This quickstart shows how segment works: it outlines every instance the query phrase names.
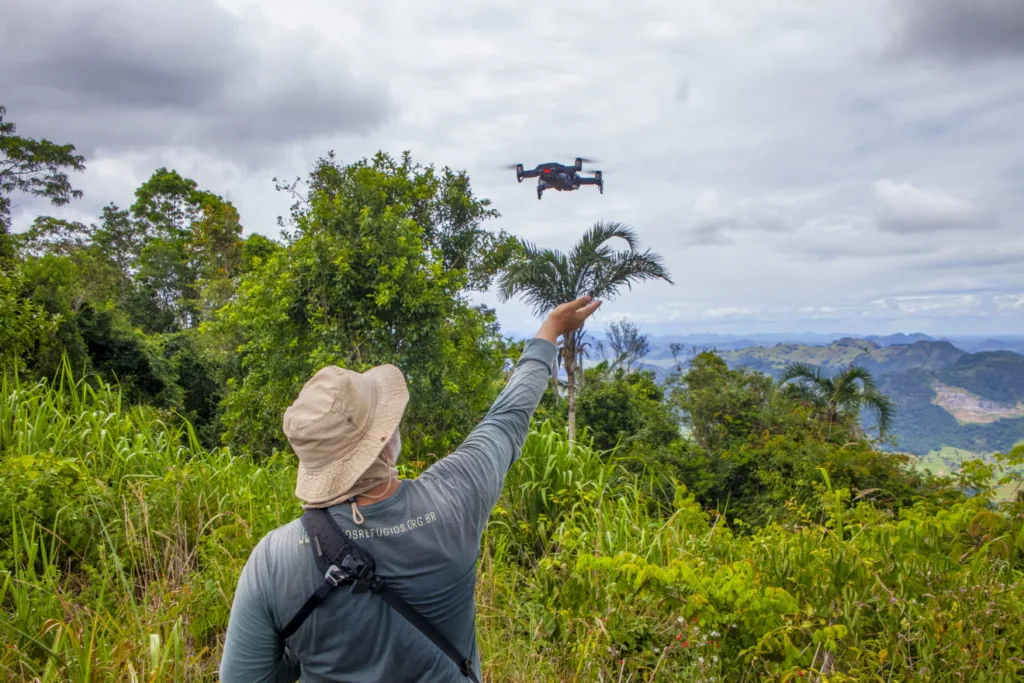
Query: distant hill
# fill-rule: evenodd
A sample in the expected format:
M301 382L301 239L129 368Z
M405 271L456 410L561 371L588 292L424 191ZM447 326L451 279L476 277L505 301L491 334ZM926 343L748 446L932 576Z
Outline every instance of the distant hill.
M968 354L945 341L917 341L911 344L896 344L884 346L873 340L851 338L847 337L822 346L799 344L780 344L770 347L753 347L725 352L721 354L726 361L737 366L749 367L774 375L791 363L802 362L832 370L855 363L868 369L873 373L880 374L918 368L937 370L949 367Z
M707 348L719 351L729 351L758 346L769 347L778 344L827 345L845 338L855 338L873 342L881 347L911 344L920 341L949 342L959 349L969 353L1004 350L1024 354L1024 336L1012 335L1001 337L953 336L933 336L921 333L881 335L860 335L848 333L823 334L811 333L759 334L736 335L706 333L700 334L650 335L651 359L671 359L670 344L679 343L686 349L695 348ZM594 330L597 339L601 337L600 331Z
M1024 337L1018 337L999 338L965 337L956 337L947 339L959 348L970 353L975 353L987 351L1012 351L1018 353L1024 354Z
M919 341L936 341L933 337L919 333L909 334L897 333L897 334L882 336L872 335L864 337L867 340L872 341L881 346L886 346L912 344Z
M721 352L729 366L752 368L777 377L789 363L802 362L834 371L852 364L861 365L874 374L882 390L894 400L898 409L893 430L901 450L922 455L946 447L982 452L1008 449L1024 438L1024 355L1008 351L969 353L946 341L917 340L912 343L883 345L881 339L841 338L827 345L779 344Z

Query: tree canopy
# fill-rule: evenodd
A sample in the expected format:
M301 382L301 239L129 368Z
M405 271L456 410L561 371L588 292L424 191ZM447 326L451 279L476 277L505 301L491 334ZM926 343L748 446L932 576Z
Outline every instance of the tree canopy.
M82 191L73 188L67 171L84 171L84 157L75 153L75 146L71 144L58 144L46 139L37 139L16 135L16 123L5 119L7 111L6 106L0 105L0 262L11 257L12 249L9 240L12 201L11 196L16 192L46 199L54 206L61 206L83 195Z
M343 166L330 154L318 162L300 192L298 182L284 187L295 195L286 242L243 276L237 294L208 327L238 349L238 370L230 379L224 414L227 440L263 453L284 444L279 417L305 381L322 366L338 365L360 371L389 362L404 370L412 396L405 423L406 441L414 451L444 453L485 412L504 363L503 345L493 311L470 305L465 294L486 284L515 247L506 236L485 231L480 222L494 215L485 201L475 197L464 175L414 164L407 153L398 161L384 154Z

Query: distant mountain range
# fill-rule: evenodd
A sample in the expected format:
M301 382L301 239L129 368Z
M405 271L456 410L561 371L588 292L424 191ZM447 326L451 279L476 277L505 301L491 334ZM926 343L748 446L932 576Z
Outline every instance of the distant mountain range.
M843 338L826 345L780 344L769 347L753 347L720 353L730 366L753 368L777 377L790 362L805 362L833 372L854 363L871 371L882 390L894 400L897 410L893 430L899 449L921 455L946 447L982 452L1009 449L1024 438L1024 355L1007 350L968 352L947 341L916 340L911 343L881 344L878 340Z
M881 335L873 335L800 333L735 335L708 334L668 335L651 335L652 358L671 358L670 345L674 342L687 347L712 348L719 351L735 350L756 346L766 346L783 343L813 345L826 345L845 338L858 338L873 342L883 347L910 344L919 341L947 341L963 351L972 352L1006 350L1024 354L1024 336L1018 335L995 337L966 335L935 337L921 333Z
M687 335L650 337L651 351L638 367L653 371L658 380L663 382L674 367L670 344L683 344L683 359L695 350L715 350L732 367L747 367L778 377L789 363L804 362L833 372L854 363L871 371L882 390L896 402L897 411L893 429L899 450L921 455L948 447L982 453L1007 450L1024 437L1024 338L963 337L939 339L922 334L902 334L863 337L804 334L800 335L755 335L730 337L726 335Z

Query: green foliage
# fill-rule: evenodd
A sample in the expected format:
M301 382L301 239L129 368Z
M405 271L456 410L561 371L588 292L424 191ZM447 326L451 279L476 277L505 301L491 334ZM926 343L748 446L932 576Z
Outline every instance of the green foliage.
M60 322L35 301L24 296L24 282L22 268L12 264L10 268L0 267L0 372L23 367L25 357L30 351L49 337Z
M140 288L140 301L149 305L135 317L141 321L150 321L150 331L165 332L197 326L199 322L226 303L234 291L229 281L241 265L242 247L240 236L242 229L237 211L231 203L212 193L199 188L196 182L166 168L160 168L135 192L136 200L131 209L132 219L145 237L137 257L137 272L133 275Z
M344 167L329 156L321 160L309 177L309 193L293 207L294 230L286 244L245 275L237 293L207 330L234 345L239 355L238 374L230 379L223 415L226 441L260 454L285 445L279 417L306 380L321 367L334 364L361 371L378 364L393 363L405 372L411 393L404 438L417 454L446 453L485 411L493 398L504 360L493 312L469 305L465 294L491 265L475 259L470 252L489 242L474 221L485 213L485 202L453 193L452 187L469 187L414 164L407 154L398 162L382 154ZM457 247L469 250L460 258Z
M219 405L224 396L223 371L223 362L219 354L209 346L197 330L185 330L180 332L163 335L156 340L160 348L160 353L166 364L166 370L173 383L180 391L173 406L178 414L194 426L199 442L208 448L219 444L221 432Z
M828 425L829 429L837 427L854 436L860 431L859 421L861 412L865 409L875 415L880 439L889 432L895 411L894 403L879 390L870 372L861 367L851 365L830 376L820 369L805 363L794 363L786 368L781 378L788 396L809 406L814 416Z
M57 323L52 333L41 338L26 352L28 366L36 377L52 378L61 372L65 357L69 365L80 372L95 372L108 380L120 382L128 401L146 401L162 405L171 405L175 399L168 392L170 380L165 367L151 342L129 326L123 314L110 307L96 307L85 299L82 291L83 265L74 258L48 255L26 262L23 286L28 298Z
M606 361L585 371L584 387L580 392L577 405L579 423L588 429L594 447L600 450L610 450L617 447L627 453L636 446L649 450L656 450L666 446L679 436L679 425L671 408L664 400L664 389L656 383L651 372L628 372L622 367L612 370Z
M633 679L739 681L812 679L820 675L830 680L1017 680L1024 672L1024 502L995 504L986 487L973 497L919 502L894 513L885 500L860 497L823 467L808 504L792 503L790 519L739 533L725 516L706 510L681 481L667 503L654 495L653 479L631 473L618 458L567 440L547 424L529 435L485 533L476 606L485 675L492 681ZM114 387L75 380L66 367L55 384L6 378L0 381L0 626L6 647L0 650L0 666L12 680L209 680L216 677L220 646L238 573L259 538L301 512L292 495L294 458L277 456L258 462L201 447L189 425L166 422L153 409L128 405ZM1020 465L1024 450L1004 456L1006 466ZM984 487L990 473L980 473L972 484Z
M990 509L980 497L938 507L921 503L894 517L887 509L861 501L851 506L850 491L819 474L818 514L811 516L799 508L793 526L769 525L748 535L736 536L722 516L705 512L683 485L668 510L649 505L642 480L631 479L588 449L576 447L570 457L553 444L537 449L543 434L531 437L488 531L489 581L501 586L493 595L483 591L482 618L508 624L494 629L489 651L500 661L512 642L529 642L528 651L543 660L557 662L554 672L533 672L536 679L613 680L623 671L647 681L659 673L667 680L798 680L824 674L830 680L962 680L1012 680L1023 672L1019 599L1024 595L1024 535L1019 506ZM523 547L544 550L532 567L508 562Z
M281 245L258 233L250 234L242 243L241 252L241 259L238 270L239 274L243 275L257 269L274 254L281 249Z
M16 135L16 126L13 122L4 120L8 109L0 104L0 266L13 257L13 248L9 238L10 222L11 196L16 192L44 198L55 206L60 206L82 196L82 191L73 189L67 171L84 171L84 157L76 154L74 145L54 143L46 139L34 139Z
M915 470L906 457L877 451L868 443L843 430L840 440L822 429L813 408L801 400L794 401L768 376L745 369L729 369L724 360L712 352L703 352L693 357L687 370L671 378L672 401L679 407L694 442L677 445L675 457L666 464L675 477L685 482L702 504L750 524L762 525L771 519L791 519L794 504L814 511L819 494L819 472L824 470L838 486L849 488L857 496L879 501L895 511L922 499L937 500L944 494L943 481Z
M683 374L677 374L670 378L671 395L674 402L682 412L684 423L688 426L697 445L708 451L717 451L730 446L736 442L742 443L766 430L781 412L775 408L779 398L774 382L767 376L742 370L730 370L723 359L712 352L701 352L691 360L688 370Z
M272 458L258 466L221 450L203 451L189 425L165 422L153 409L128 405L114 387L74 380L67 366L54 383L0 380L0 609L5 647L0 655L0 666L9 680L128 680L142 675L151 680L208 680L215 677L218 659L214 654L226 623L236 578L254 544L268 531L300 513L291 493L295 466L286 458Z

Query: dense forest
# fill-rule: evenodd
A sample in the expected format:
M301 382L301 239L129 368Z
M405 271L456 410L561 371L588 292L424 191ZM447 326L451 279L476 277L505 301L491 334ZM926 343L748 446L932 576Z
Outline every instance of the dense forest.
M621 288L674 277L628 226L610 222L581 227L575 248L565 253L537 247L492 226L499 212L473 192L467 173L384 154L346 164L328 152L304 176L276 184L292 201L278 240L245 231L232 202L169 168L155 169L126 207L108 203L90 225L39 215L26 230L13 231L12 206L26 199L62 206L80 198L74 178L87 164L71 144L21 137L0 107L0 611L0 671L15 681L213 680L238 572L262 535L301 514L292 493L296 464L281 431L281 414L310 374L328 363L361 370L386 362L402 367L412 393L403 433L402 474L411 478L460 442L500 391L523 343L503 334L494 310L470 304L472 293L490 290L528 302L539 313L582 293L612 299ZM663 382L641 367L649 342L635 324L610 325L600 346L582 332L562 341L559 376L544 396L521 459L514 465L484 537L477 590L479 636L487 681L1020 680L1024 666L1024 497L996 498L995 486L1019 483L1024 447L964 466L955 477L936 477L881 447L902 409L867 369L789 366L781 377L730 365L713 351L679 355ZM980 386L990 381L962 367Z

